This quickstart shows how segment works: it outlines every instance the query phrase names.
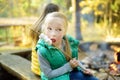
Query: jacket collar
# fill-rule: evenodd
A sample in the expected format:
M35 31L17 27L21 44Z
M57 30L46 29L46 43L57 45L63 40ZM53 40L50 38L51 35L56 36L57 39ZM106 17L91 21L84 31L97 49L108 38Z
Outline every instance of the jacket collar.
M38 42L38 44L46 47L49 49L56 49L56 47L54 47L54 46L47 43L43 40L39 39Z

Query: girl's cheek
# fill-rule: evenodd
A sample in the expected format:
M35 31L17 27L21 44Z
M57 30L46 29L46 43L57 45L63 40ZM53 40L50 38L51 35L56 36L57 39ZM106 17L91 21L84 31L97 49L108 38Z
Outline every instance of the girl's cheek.
M49 33L45 34L50 38L50 34Z
M45 32L46 35L50 34L50 33L47 29Z
M62 40L63 36L64 35L60 35L57 37L58 40Z

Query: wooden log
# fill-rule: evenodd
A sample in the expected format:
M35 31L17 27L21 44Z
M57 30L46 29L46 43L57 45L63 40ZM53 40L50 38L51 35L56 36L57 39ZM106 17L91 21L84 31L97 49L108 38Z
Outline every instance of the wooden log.
M25 58L29 58L30 61L30 57L29 57L31 54L32 49L28 49L30 48L26 49L22 49L18 50L13 50L9 51L11 50L7 51L0 52L0 54L5 55L18 55Z
M31 72L31 67L30 69L31 65L30 61L27 60L19 56L15 55L0 55L0 61L1 67L7 71L9 72L7 73L11 73L10 74L15 76L16 77L21 80L40 80L40 77L36 76L35 74Z

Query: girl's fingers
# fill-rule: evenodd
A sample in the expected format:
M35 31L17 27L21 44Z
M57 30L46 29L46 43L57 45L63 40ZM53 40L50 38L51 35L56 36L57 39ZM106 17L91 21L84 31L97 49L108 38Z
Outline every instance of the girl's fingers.
M70 59L70 64L72 68L74 68L78 66L78 61L76 59L72 59L71 61Z

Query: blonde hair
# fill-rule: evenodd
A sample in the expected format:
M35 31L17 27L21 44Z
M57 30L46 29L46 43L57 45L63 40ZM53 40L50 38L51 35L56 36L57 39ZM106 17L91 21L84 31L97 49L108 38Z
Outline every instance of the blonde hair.
M53 12L58 12L59 10L59 6L53 3L50 3L46 5L41 13L40 17L39 18L35 23L35 24L32 25L29 32L31 38L34 43L34 47L35 46L39 38L40 32L41 34L41 29L42 23L46 15Z
M60 12L53 12L51 13L50 13L47 15L46 16L43 23L42 30L44 33L44 29L46 26L45 25L48 21L49 23L50 18L59 18L63 20L65 31L67 30L68 24L66 16L62 13ZM68 61L71 59L71 52L69 42L66 36L64 36L65 40L64 38L65 42L65 51L63 51L63 52L65 56Z
M66 30L67 30L68 24L66 16L62 13L60 12L51 12L53 13L49 13L48 16L47 14L43 22L42 28L42 32L46 26L44 25L48 23L46 22L50 22L48 21L52 18L58 18L62 20L63 20L64 25L65 29Z

